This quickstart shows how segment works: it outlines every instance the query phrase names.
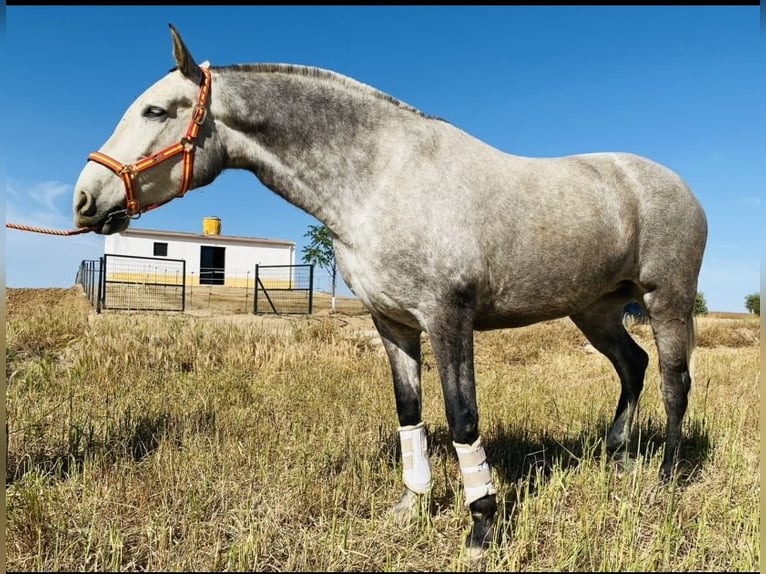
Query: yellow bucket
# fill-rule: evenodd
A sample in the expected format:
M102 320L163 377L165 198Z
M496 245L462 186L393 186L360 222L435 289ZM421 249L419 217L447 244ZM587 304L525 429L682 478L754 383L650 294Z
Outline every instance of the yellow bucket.
M220 235L221 231L221 222L220 218L216 217L205 217L203 220L203 233L206 235Z

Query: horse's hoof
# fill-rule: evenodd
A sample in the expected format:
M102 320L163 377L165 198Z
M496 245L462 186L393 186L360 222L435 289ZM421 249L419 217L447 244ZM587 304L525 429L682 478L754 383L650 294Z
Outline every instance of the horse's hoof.
M629 474L637 468L637 458L625 452L621 452L613 457L613 463L618 474Z
M623 431L619 430L618 431L611 429L607 436L607 451L613 453L619 451L625 447L627 442Z
M466 561L472 563L478 562L483 560L486 556L486 549L481 546L466 546L464 550L463 556Z
M465 541L464 557L469 560L474 561L483 559L486 555L486 551L495 543L495 535L494 520L485 518L480 519L475 519L473 526Z
M401 526L409 524L415 520L419 513L420 499L426 495L419 495L405 487L403 490L400 500L393 507L390 511L390 516L395 522Z
M669 469L661 468L658 474L658 484L661 486L666 486L670 484L672 480L673 476L673 470Z

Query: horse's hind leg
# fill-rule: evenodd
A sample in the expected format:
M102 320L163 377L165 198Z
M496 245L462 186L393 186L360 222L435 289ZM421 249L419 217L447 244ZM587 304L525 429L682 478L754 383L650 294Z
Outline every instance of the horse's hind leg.
M582 312L570 317L593 346L610 360L617 372L621 385L621 391L614 419L607 437L607 447L614 450L628 443L643 386L644 376L648 363L648 355L631 337L626 331L622 322L622 311L624 303L623 299L605 299L593 305Z
M432 483L430 465L427 453L427 439L421 417L421 332L387 320L379 316L373 315L373 321L380 335L389 360L392 373L397 411L400 426L399 431L402 454L404 489L400 500L393 509L394 518L401 523L408 522L416 512L418 504L418 495L429 493Z
M663 480L669 479L673 471L681 440L681 428L688 402L688 394L691 388L690 362L694 344L694 290L687 290L686 294L681 295L675 294L671 295L658 291L649 292L643 297L648 309L658 351L661 380L661 387L667 418L665 449L660 475Z

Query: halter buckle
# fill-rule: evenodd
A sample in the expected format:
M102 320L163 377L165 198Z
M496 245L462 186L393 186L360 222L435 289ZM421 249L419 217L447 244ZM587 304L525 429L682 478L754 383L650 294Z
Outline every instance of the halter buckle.
M140 209L139 202L135 199L130 198L126 200L126 216L137 219L140 216ZM138 217L135 217L137 213Z
M205 106L201 104L196 104L194 110L192 117L192 121L199 126L203 124L206 118L207 110Z

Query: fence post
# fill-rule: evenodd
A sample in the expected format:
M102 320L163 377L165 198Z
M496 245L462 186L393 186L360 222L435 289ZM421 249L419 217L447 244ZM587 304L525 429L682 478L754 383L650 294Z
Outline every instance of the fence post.
M181 306L181 312L185 311L186 295L186 261L187 260L183 259L181 277L182 275L182 287L181 291L182 295Z
M96 286L94 282L95 278L93 277L96 273L96 263L95 259L91 259L93 260L88 261L88 299L91 305L96 306L96 302L93 296L93 291Z
M105 303L105 292L104 294L105 286L106 264L106 255L99 257L99 267L98 286L97 299L96 312L99 313L101 312L103 303Z
M92 268L90 262L86 261L85 264L85 283L86 293L91 304L93 304L92 291Z
M91 304L93 304L92 289L92 267L89 261L85 261L85 279L86 293Z
M309 267L309 293L308 310L308 314L312 314L313 306L313 288L314 264L312 263Z
M254 294L253 314L257 314L258 304L258 291L259 269L259 264L255 264L255 269Z
M100 261L95 259L91 261L90 276L90 292L91 302L94 307L97 307L98 303L97 299L99 294L98 289L99 289L98 285L100 281Z

